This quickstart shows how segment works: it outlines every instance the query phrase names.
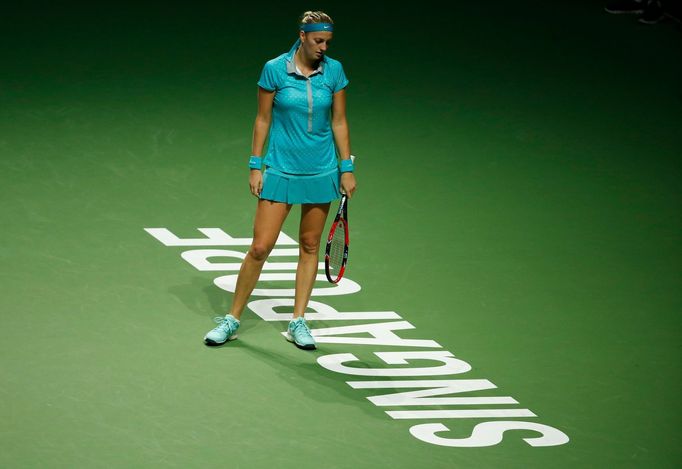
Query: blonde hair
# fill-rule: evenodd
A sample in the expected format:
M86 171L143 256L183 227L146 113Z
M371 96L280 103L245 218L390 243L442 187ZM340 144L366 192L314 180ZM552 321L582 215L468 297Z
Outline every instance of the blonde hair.
M326 23L334 24L330 16L325 13L321 11L307 11L302 14L300 19L299 24Z

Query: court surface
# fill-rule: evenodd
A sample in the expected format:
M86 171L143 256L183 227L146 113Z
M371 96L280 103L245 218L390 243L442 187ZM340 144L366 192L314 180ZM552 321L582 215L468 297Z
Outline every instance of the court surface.
M682 256L680 241L681 55L679 26L671 21L644 27L633 17L606 15L600 2L454 2L450 7L427 1L400 9L388 3L323 2L314 6L330 13L338 25L329 55L342 61L349 79L348 113L359 188L349 207L351 247L345 290L321 290L309 315L312 329L325 329L317 352L301 352L283 339L292 270L273 263L297 261L291 256L272 258L273 269L257 288L276 291L252 297L261 314L246 311L238 340L216 349L203 346L202 337L228 309L234 265L248 246L256 200L248 192L246 169L256 102L256 80L265 61L288 50L295 39L296 17L311 6L303 2L243 4L187 2L37 4L3 12L0 70L0 276L0 467L44 467L417 468L680 467L680 323ZM439 445L417 438L410 430L431 423L445 425ZM285 223L282 249L296 247L298 207ZM210 239L189 245L167 245L151 233L170 239ZM541 425L551 446L529 445L544 434L518 423ZM445 380L457 388L446 394L423 396ZM463 447L477 429L478 447ZM208 257L208 250L222 250L223 257Z

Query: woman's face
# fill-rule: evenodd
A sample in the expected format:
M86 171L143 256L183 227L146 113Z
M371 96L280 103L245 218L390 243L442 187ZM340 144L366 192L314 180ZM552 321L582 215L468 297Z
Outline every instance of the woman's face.
M321 60L326 52L333 35L331 32L319 31L321 32L307 32L309 33L300 32L300 37L302 45L302 51L306 59L315 62Z

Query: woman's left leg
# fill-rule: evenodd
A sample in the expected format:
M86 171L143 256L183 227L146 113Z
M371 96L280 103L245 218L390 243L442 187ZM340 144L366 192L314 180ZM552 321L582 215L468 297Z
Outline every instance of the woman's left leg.
M318 269L320 241L330 207L330 203L322 204L301 204L301 216L299 232L299 258L296 275L295 300L293 318L303 317L311 295Z

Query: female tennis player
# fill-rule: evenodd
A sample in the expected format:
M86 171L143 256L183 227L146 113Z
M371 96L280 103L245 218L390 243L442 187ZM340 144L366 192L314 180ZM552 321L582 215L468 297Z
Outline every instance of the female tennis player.
M341 189L351 198L356 188L346 113L346 87L348 82L340 62L326 56L333 34L333 20L322 11L307 11L300 18L298 39L289 51L267 62L258 81L258 105L253 134L249 182L251 193L259 198L255 216L253 241L241 266L230 311L204 338L206 345L219 345L236 338L242 312L256 284L264 264L275 244L283 224L293 205L301 204L299 235L300 246L295 285L294 319L289 323L286 338L298 347L307 350L315 349L316 345L304 318L318 270L320 241L331 203L339 198ZM268 153L262 158L263 147L269 134Z

